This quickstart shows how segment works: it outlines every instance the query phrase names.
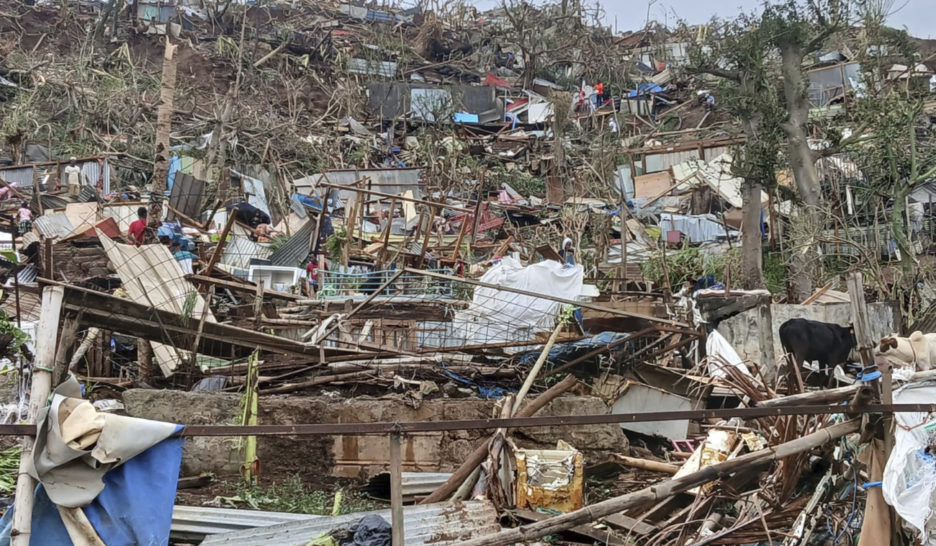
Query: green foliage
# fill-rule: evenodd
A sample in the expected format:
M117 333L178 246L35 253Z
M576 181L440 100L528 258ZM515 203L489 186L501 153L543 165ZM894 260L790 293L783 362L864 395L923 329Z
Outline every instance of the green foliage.
M30 341L28 334L17 328L15 324L5 312L0 311L0 337L8 337L12 338L6 348L6 355L10 357L19 356L25 359L29 358L26 347L26 343Z
M347 238L347 231L343 228L339 228L330 236L326 239L325 246L328 258L332 260L339 260L341 257L342 248Z
M674 291L679 289L679 285L685 281L694 281L709 274L713 275L715 279L724 282L726 270L730 279L738 279L740 268L740 249L735 248L719 255L711 255L703 253L698 247L685 246L681 249L676 251L667 250L666 259L666 268L669 274L669 282ZM660 287L664 284L664 277L663 256L661 252L649 259L641 265L643 276Z
M779 253L766 253L763 258L763 275L766 287L773 294L785 292L788 273L786 263L783 258Z
M181 318L183 326L187 326L189 321L191 318L196 304L198 300L198 292L193 290L186 294L183 304Z
M358 493L349 493L339 490L333 495L321 490L309 490L297 473L280 482L266 487L256 485L248 486L241 482L237 483L236 495L231 497L221 497L217 499L230 506L235 507L245 504L256 510L274 511L315 515L332 515L336 504L336 497L340 496L338 508L338 515L373 510L379 508L377 503Z
M278 250L284 246L289 239L289 237L285 235L278 235L271 240L269 244L270 250L274 252Z
M0 451L0 493L5 494L12 494L15 490L19 470L21 449L18 445L10 448Z
M535 196L545 196L546 190L546 183L544 178L534 176L518 170L508 171L501 168L489 175L492 181L499 187L502 183L506 183L524 197Z

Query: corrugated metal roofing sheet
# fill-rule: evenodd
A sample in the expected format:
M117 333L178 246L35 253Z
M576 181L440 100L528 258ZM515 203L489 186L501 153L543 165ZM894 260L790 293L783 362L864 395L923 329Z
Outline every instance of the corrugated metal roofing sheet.
M246 269L249 267L251 258L267 259L273 252L268 245L262 244L252 241L246 237L231 235L225 245L222 256L219 261L224 264L240 269Z
M472 537L498 532L500 528L497 522L497 513L490 501L469 501L404 507L404 522L405 544L411 546L430 544L440 545L457 544ZM390 509L332 517L325 517L286 523L209 536L201 545L250 546L261 544L275 544L279 546L301 546L334 529L352 524L369 514L379 515L389 522L391 518Z
M273 525L281 523L327 517L277 512L269 512L239 509L214 508L197 506L187 506L175 505L172 516L171 536L175 538L200 541L206 536Z
M311 249L312 242L316 225L315 221L309 220L278 249L269 255L269 259L273 265L281 266L296 267L307 257Z
M369 178L371 182L363 187L383 193L398 195L411 190L414 198L421 199L423 194L420 178L420 169L410 168L400 168L398 169L349 169L328 171L323 174L317 174L294 180L293 184L298 194L311 195L313 189L326 182L336 185L350 185L363 178ZM355 191L339 190L339 198L344 201L355 195Z
M34 227L39 231L43 238L51 239L58 238L64 238L71 234L75 228L64 213L51 213L36 218L33 222Z
M355 58L348 60L348 69L349 73L356 74L375 75L385 77L394 77L397 70L397 63L389 61L375 61L366 59Z

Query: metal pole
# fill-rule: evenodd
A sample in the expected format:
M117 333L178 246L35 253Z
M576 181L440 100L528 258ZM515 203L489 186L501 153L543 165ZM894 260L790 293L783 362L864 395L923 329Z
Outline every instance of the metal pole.
M390 480L391 488L392 540L392 546L404 546L404 529L402 487L401 454L401 436L399 432L394 432L390 434L390 461L391 471Z

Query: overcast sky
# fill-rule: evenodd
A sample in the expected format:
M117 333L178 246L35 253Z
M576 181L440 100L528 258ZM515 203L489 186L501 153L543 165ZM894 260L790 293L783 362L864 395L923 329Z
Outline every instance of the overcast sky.
M706 23L715 15L721 18L729 18L742 11L751 12L762 5L762 0L598 0L607 14L607 25L614 27L616 18L617 30L635 30L643 27L647 17L647 6L650 1L650 18L671 25L681 18L692 24ZM888 21L891 26L898 28L907 28L911 35L921 38L936 38L936 0L892 0L893 4L892 13ZM501 5L501 0L468 0L480 9L488 9Z
M762 4L762 0L651 0L650 18L671 24L681 17L691 24L704 23L714 15L724 18L729 18L741 11L751 12ZM890 26L907 29L913 36L921 38L936 38L936 0L894 0L891 14L888 20ZM647 16L647 0L599 0L608 15L609 24L613 25L616 16L619 30L625 30L641 28Z

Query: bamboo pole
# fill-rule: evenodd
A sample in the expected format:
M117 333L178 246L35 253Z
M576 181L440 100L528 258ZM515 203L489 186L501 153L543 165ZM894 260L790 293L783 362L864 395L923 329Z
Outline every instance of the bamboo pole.
M510 414L516 414L519 410L523 400L534 382L547 358L550 351L554 345L559 334L564 326L564 321L559 319L545 346L543 348L536 362L530 371L514 401L513 408Z
M221 257L228 235L234 223L236 216L236 211L233 209L227 212L229 215L226 223L219 240L210 258L208 263L202 271L201 274L210 277L213 269Z
M734 472L805 452L860 429L860 419L855 419L828 427L808 435L783 444L737 457L719 464L713 465L676 479L670 479L632 493L610 499L564 514L531 524L472 539L462 543L462 546L494 546L530 542L545 536L563 531L581 524L588 523L637 505L646 505L672 496Z
M616 455L617 460L626 466L659 472L674 474L679 470L680 466L667 463L646 459L630 457L622 455Z
M486 441L480 444L466 459L462 464L442 486L419 502L419 504L427 504L441 501L447 498L471 475L475 468L485 460L488 452L488 442ZM514 417L531 417L551 401L573 387L577 382L574 376L568 374L564 379L531 401L518 412Z
M40 320L37 329L36 357L33 368L29 407L29 422L35 423L40 409L45 406L51 393L52 379L51 368L54 362L59 323L64 295L64 288L60 286L48 286L43 289ZM15 501L11 539L11 546L26 546L30 545L32 512L36 482L27 472L28 461L32 455L34 440L30 437L24 437L19 471L15 495Z
M857 393L861 390L866 390L871 391L870 387L860 384L849 385L849 386L831 389L823 389L815 391L803 393L799 393L787 396L755 402L756 407L776 407L793 406L813 404L827 404L847 400Z

